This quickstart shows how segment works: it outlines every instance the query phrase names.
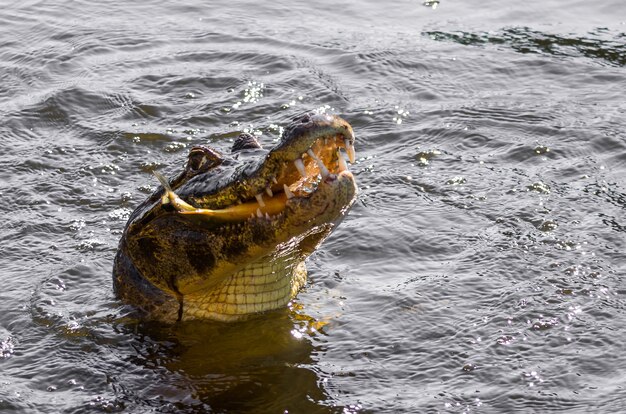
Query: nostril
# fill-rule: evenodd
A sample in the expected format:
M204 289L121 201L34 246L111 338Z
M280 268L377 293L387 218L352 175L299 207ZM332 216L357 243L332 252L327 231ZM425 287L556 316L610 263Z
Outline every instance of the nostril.
M311 114L307 113L299 117L294 118L294 121L303 124L311 122Z

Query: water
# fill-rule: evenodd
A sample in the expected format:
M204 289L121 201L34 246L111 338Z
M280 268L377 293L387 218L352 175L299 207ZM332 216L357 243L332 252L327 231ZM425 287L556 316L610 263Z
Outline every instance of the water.
M626 406L626 293L622 281L626 273L626 71L626 5L622 2L509 1L431 2L322 2L314 2L113 2L5 2L0 13L0 184L2 218L0 256L0 411L33 413L142 412L552 412L621 412ZM343 224L308 262L311 280L292 308L246 323L228 325L196 322L164 327L130 319L111 292L112 259L128 213L158 185L150 170L174 174L192 145L209 143L223 151L239 131L250 130L269 146L292 117L310 109L338 113L354 124L359 162L352 167L361 188L359 199Z

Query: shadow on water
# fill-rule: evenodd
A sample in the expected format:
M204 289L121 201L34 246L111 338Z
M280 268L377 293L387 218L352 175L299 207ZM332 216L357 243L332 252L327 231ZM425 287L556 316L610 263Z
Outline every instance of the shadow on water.
M143 323L124 325L120 329L132 334L136 339L132 345L136 352L127 362L144 370L167 370L163 374L169 384L147 384L140 397L137 392L127 393L123 387L114 387L119 405L126 409L136 406L155 406L162 412L271 412L303 412L312 413L341 411L329 402L330 398L321 386L324 381L315 365L317 355L321 350L315 335L321 334L315 328L316 322L293 311L286 310L274 312L261 318L233 324L191 321L170 326L154 323ZM175 376L177 383L170 383Z
M542 54L561 57L582 56L603 61L613 66L626 66L626 34L620 33L611 40L600 39L608 34L607 30L600 28L584 37L578 36L568 36L545 33L525 27L507 28L497 33L484 32L475 33L430 31L422 33L434 40L441 41L450 41L464 45L480 46L487 45L503 45L511 48L518 53L531 54Z

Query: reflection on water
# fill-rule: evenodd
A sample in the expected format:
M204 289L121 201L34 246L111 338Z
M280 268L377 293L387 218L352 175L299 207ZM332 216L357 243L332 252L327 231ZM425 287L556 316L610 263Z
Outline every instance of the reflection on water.
M141 391L141 398L154 398L168 403L173 407L184 408L179 403L218 411L249 412L319 412L329 398L322 386L324 381L315 365L320 346L311 334L321 334L295 313L281 311L270 314L263 318L235 324L203 323L180 324L172 327L156 325L139 325L132 334L137 338L133 346L137 353L129 360L143 369L154 370L165 369L167 373L175 374L183 383L164 384L160 383L151 384ZM131 395L126 398L118 398L118 402L132 406L135 395ZM124 387L124 381L120 378L120 386Z
M53 413L120 412L551 412L620 412L625 404L623 334L626 329L624 275L626 176L623 3L535 1L505 4L491 0L459 4L451 2L266 3L243 1L205 4L192 1L179 4L111 2L96 4L13 3L0 12L0 184L2 222L0 312L0 411ZM310 281L297 298L298 308L271 313L251 321L230 325L197 322L168 326L133 321L111 291L111 264L128 214L157 186L151 171L176 172L189 146L207 144L226 152L240 131L253 132L264 145L273 145L290 119L307 110L338 112L356 128L358 161L352 167L362 192L346 220L308 261Z
M72 275L86 275L90 272L83 266L68 269L63 276L48 279L33 296L31 311L35 327L34 338L43 334L50 337L51 348L27 350L30 362L19 364L23 375L28 376L46 372L37 379L42 391L64 395L65 399L80 407L77 412L89 407L107 412L135 412L151 407L162 412L302 412L341 412L323 386L330 377L317 366L319 355L324 353L325 333L332 321L316 320L308 316L295 304L289 309L269 313L259 318L237 323L195 322L172 325L146 323L110 313L113 304L85 305L81 311L68 302L79 300L69 286L76 283ZM2 343L3 356L17 363L22 355L14 355L15 339L7 336ZM64 400L49 401L31 393L39 409L61 407ZM2 401L5 408L19 406L21 392L15 391L13 397ZM17 348L29 348L29 339L23 335ZM59 364L67 368L51 374ZM7 390L13 390L13 384L5 384Z

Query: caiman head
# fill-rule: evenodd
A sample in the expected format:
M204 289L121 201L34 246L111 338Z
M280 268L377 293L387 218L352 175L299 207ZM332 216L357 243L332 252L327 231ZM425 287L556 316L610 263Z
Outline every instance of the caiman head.
M355 199L357 187L343 155L354 163L354 135L350 124L336 116L307 114L293 121L285 130L279 143L268 152L250 135L242 134L235 142L229 157L207 147L191 148L184 170L169 181L157 174L162 186L133 212L125 228L115 261L114 288L123 301L131 304L151 318L168 321L198 318L233 320L286 305L306 280L304 261L342 218Z

